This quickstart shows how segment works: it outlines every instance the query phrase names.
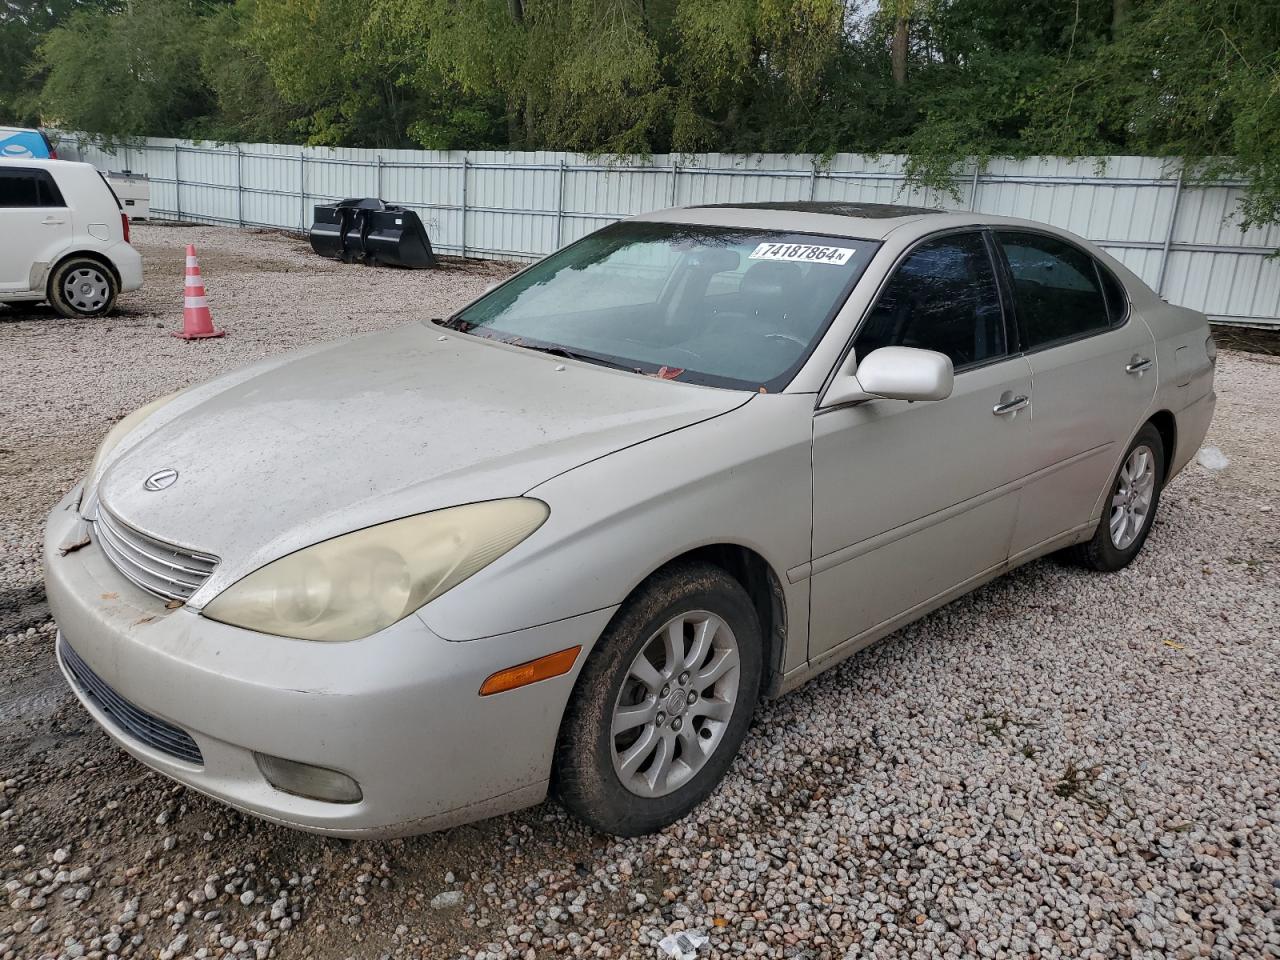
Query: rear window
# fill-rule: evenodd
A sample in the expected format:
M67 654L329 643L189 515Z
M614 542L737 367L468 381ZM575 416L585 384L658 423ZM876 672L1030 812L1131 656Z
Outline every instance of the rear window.
M108 179L99 171L98 174L104 184L114 200L118 209L123 210L123 207L118 197Z
M66 205L52 175L47 170L6 166L0 168L0 207L16 208L49 207L62 207Z
M1122 285L1112 273L1100 264L1096 264L1101 279L1109 313L1112 324L1118 325L1127 317L1129 306L1127 293Z

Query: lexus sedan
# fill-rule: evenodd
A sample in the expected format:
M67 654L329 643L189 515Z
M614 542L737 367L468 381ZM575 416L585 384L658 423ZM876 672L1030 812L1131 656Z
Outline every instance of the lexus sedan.
M1168 304L1104 251L1056 227L971 213L860 204L779 203L670 209L607 226L527 268L451 316L281 355L147 404L110 430L84 480L51 512L45 554L48 597L58 624L57 661L92 717L131 755L170 777L247 812L301 829L342 836L408 835L536 804L553 791L573 814L602 831L635 836L677 821L711 793L732 762L759 698L778 696L914 619L1031 559L1064 550L1092 571L1119 571L1144 547L1166 482L1194 456L1212 416L1214 346L1203 314Z

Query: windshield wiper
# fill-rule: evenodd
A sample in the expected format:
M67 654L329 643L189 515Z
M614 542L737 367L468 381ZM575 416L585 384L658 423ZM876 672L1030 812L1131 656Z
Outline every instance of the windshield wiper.
M502 343L569 359L577 360L634 373L643 373L642 368L621 362L605 356L574 350L558 345L540 345L527 342L518 337L508 340L477 333L472 325L457 317L448 319L432 318L432 322L438 326Z
M544 346L517 341L499 341L555 356L592 363L603 366L635 373L643 373L639 367L623 363L607 357L580 351L571 350L562 346Z

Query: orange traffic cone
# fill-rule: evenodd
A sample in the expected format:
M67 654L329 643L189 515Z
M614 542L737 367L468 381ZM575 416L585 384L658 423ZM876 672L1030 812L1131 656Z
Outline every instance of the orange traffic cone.
M211 313L207 300L202 278L193 244L187 244L186 251L185 290L183 316L183 331L171 332L173 336L188 340L195 339L221 337L226 332L214 329Z

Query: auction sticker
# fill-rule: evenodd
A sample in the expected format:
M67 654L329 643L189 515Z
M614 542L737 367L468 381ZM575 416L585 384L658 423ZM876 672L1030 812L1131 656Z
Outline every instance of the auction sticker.
M748 258L755 260L769 260L793 262L809 262L842 265L846 263L856 250L852 248L792 243L765 242L758 245Z

